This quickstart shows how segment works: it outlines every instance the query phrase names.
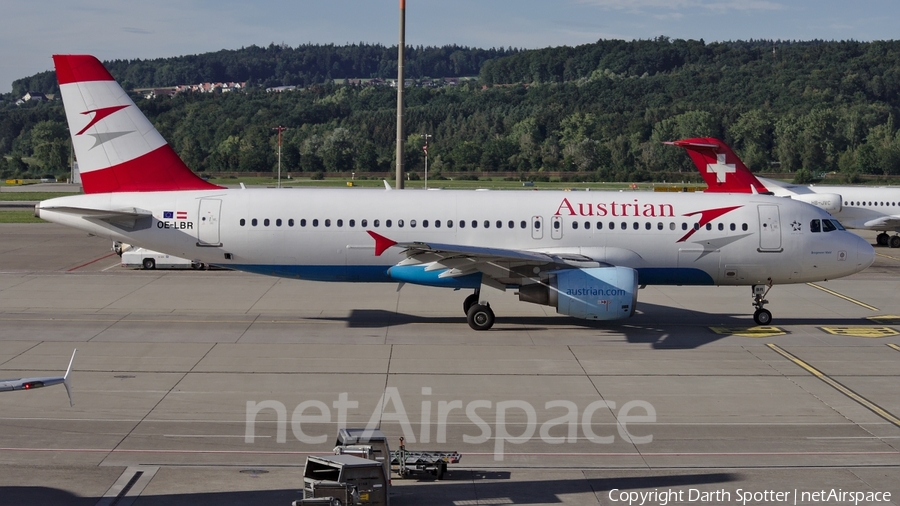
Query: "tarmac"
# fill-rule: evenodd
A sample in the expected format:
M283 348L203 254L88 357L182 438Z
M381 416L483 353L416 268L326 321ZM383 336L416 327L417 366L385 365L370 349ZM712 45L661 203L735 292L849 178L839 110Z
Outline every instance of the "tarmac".
M287 504L300 497L305 456L330 452L339 426L380 425L395 449L402 435L409 450L456 450L463 455L442 481L428 475L392 479L392 505L605 504L855 504L900 504L900 250L878 248L875 265L854 276L820 283L775 286L768 296L772 327L753 326L750 287L647 287L639 292L637 315L624 321L588 322L557 315L553 308L522 303L511 293L484 292L498 317L492 331L470 331L461 309L465 293L408 285L319 283L224 271L122 269L108 241L53 224L0 225L0 378L63 374L73 349L78 348L72 375L74 408L61 387L0 394L0 504L152 505Z

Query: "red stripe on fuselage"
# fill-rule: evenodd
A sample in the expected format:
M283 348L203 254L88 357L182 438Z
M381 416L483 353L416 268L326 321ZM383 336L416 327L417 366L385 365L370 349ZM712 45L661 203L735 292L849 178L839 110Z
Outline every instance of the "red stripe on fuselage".
M140 157L111 167L82 173L82 182L85 193L138 192L159 191L200 190L218 189L222 188L205 181L191 172L170 146L166 144Z
M75 82L96 81L111 81L115 80L98 59L90 55L53 55L54 64L56 69L57 78L59 85L62 85Z

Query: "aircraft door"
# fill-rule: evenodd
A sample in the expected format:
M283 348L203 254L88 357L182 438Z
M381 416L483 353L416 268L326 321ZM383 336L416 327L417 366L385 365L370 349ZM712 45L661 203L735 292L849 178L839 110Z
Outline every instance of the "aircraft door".
M542 239L543 235L543 221L541 216L533 216L531 221L532 223L532 238L538 240Z
M562 239L563 229L563 221L561 216L553 216L551 220L551 235L552 239L557 240Z
M781 233L779 207L776 205L758 205L760 236L759 252L779 252L783 251Z
M198 246L221 246L220 237L220 223L221 199L200 199L197 233L198 235Z

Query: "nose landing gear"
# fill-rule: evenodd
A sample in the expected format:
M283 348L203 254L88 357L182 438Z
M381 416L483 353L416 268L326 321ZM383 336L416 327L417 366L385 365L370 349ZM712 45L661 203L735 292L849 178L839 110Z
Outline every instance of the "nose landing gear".
M769 302L765 298L768 292L773 286L771 278L769 278L767 285L754 285L752 286L754 300L753 305L756 309L753 317L756 324L761 326L770 325L772 318L772 313L763 307Z

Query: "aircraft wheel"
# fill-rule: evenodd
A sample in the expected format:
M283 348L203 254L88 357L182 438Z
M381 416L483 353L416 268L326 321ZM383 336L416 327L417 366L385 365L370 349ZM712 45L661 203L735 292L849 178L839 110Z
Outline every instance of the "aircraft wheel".
M900 235L895 235L891 237L890 236L889 244L890 248L900 248Z
M771 312L765 309L758 309L754 314L754 320L757 325L765 326L771 324L772 316Z
M143 268L147 270L150 270L155 269L155 260L151 258L145 258L142 263Z
M489 305L473 304L467 312L467 321L470 327L474 330L480 331L490 329L494 323L495 316Z
M877 244L880 246L887 246L889 243L890 236L886 232L882 232L877 235L876 240Z
M479 302L479 295L477 292L468 296L464 299L463 306L464 314L468 315L468 312L471 307Z

